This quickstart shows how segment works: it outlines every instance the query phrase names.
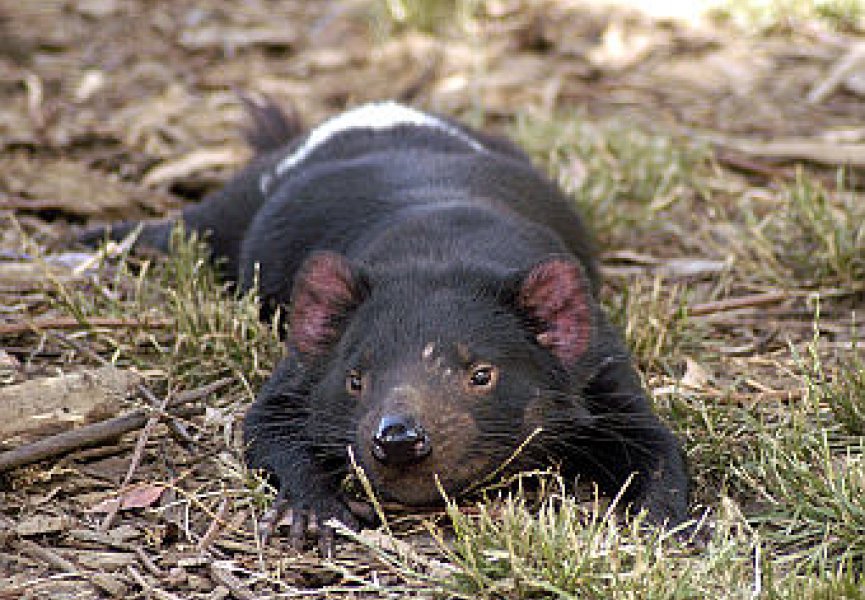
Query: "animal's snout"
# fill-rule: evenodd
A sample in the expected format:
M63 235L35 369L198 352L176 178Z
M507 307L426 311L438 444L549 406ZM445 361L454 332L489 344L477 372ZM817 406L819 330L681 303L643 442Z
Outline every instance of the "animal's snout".
M401 414L384 415L380 420L372 441L372 454L379 461L387 465L405 465L418 462L431 453L431 442L424 429L413 416Z

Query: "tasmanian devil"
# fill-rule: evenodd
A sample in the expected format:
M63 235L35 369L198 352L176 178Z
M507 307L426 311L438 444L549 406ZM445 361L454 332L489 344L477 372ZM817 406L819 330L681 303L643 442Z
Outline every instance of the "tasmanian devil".
M679 442L652 412L622 340L597 303L598 275L589 234L561 190L533 167L526 155L506 140L390 101L365 105L340 114L304 134L272 103L252 106L257 127L249 135L258 156L224 188L181 214L187 229L207 234L214 256L223 258L227 277L245 291L257 281L266 317L281 306L287 314L287 352L245 416L248 465L268 471L278 480L278 499L264 523L265 534L291 508L293 540L315 530L328 548L334 533L324 523L331 517L357 525L339 489L354 456L381 498L417 507L441 502L441 490L455 496L508 461L517 468L556 463L566 475L587 478L611 494L629 482L622 499L659 523L678 524L686 518L688 483ZM146 223L138 241L167 250L171 221ZM124 236L134 225L129 223L113 227L112 237Z

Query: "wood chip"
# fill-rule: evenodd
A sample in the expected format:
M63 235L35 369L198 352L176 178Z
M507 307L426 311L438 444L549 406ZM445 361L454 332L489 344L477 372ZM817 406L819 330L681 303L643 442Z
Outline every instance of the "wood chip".
M837 142L825 141L819 138L776 138L772 141L764 141L736 138L731 138L711 135L706 139L735 151L768 159L789 160L805 160L828 165L844 165L858 167L865 167L865 144L857 143L842 144Z
M161 163L152 169L144 176L142 183L147 186L153 186L183 178L200 171L220 167L230 167L239 165L248 157L248 153L238 148L228 147L196 150L176 159Z
M34 515L20 520L15 527L15 532L22 537L29 537L48 534L53 534L60 533L68 529L71 524L70 518L54 515Z
M0 388L0 442L10 445L16 445L36 437L69 429L116 415L120 412L123 400L141 379L136 373L108 366L27 381L23 383Z
M207 26L186 30L181 33L179 43L187 49L198 50L211 48L224 49L230 52L234 50L251 46L279 47L284 48L290 47L296 43L297 36L295 31L281 22L278 26L240 27Z

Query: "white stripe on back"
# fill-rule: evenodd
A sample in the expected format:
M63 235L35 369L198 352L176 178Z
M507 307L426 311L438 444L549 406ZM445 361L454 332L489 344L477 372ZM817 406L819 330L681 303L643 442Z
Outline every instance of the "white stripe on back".
M302 161L334 135L353 129L386 129L404 125L413 125L433 128L452 136L460 140L476 151L485 151L484 146L475 139L442 120L417 110L391 101L363 105L330 118L317 127L311 130L303 144L279 162L275 169L275 176L279 176Z

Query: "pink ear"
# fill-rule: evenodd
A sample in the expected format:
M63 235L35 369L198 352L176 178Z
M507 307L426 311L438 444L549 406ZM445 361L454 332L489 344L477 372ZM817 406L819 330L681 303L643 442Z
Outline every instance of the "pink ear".
M307 259L295 279L292 295L290 326L290 339L299 351L306 354L321 354L339 337L338 319L360 302L359 284L350 264L343 256L330 252L320 252L312 255Z
M535 265L523 280L519 292L519 304L542 325L537 337L538 343L547 348L566 365L572 365L587 349L591 334L591 316L588 285L582 269L577 263L567 259L554 258Z

